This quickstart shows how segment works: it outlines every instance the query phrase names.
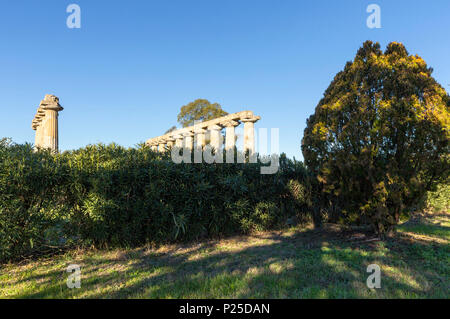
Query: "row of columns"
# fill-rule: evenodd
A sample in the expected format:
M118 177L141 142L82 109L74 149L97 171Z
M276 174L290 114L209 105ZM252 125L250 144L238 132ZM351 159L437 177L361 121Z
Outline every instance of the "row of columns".
M222 117L209 121L198 123L193 126L174 131L162 136L148 140L147 143L155 151L164 152L168 146L170 148L174 146L180 147L185 147L192 150L194 146L194 140L195 138L197 148L202 149L205 147L206 137L206 133L209 132L210 144L214 149L219 150L222 144L222 138L221 131L225 127L225 150L234 149L236 140L235 129L240 123L244 123L244 152L249 151L252 155L255 151L255 144L254 123L258 121L260 117L255 115L250 111L243 111Z
M58 112L64 110L59 103L59 98L53 95L45 95L39 106L35 116L32 122L32 129L36 131L35 136L35 148L47 148L53 151L53 152L57 152L59 147L58 124Z

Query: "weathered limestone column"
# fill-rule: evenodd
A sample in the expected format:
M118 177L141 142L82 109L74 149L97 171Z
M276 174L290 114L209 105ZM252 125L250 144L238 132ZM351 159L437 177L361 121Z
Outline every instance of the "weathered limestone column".
M234 161L234 151L236 138L235 137L235 127L239 125L238 121L231 120L227 120L223 122L222 121L221 125L225 126L225 142L226 158L226 162L229 163L233 163Z
M41 121L40 126L42 126L41 131L39 134L42 139L42 148L48 148L54 152L58 152L59 145L58 126L58 112L64 109L60 106L58 97L51 95L46 95L41 102L40 107L45 112L44 116Z
M212 125L207 127L210 132L210 145L217 151L221 150L220 149L220 134L222 127L218 125Z
M234 150L236 138L235 140L235 127L239 125L239 122L233 120L229 120L221 123L225 128L225 149L228 150Z
M165 152L165 145L166 145L164 141L160 141L158 145L159 151L160 152Z
M196 128L194 131L194 132L196 136L196 149L200 149L201 150L204 148L205 144L205 136L206 130L202 128Z
M183 136L178 134L179 135L174 135L173 137L175 140L175 146L181 148L183 147Z
M173 138L168 138L167 141L167 145L170 149L171 148L173 147L175 143L175 139Z
M158 151L158 146L156 145L151 145L151 150L155 152Z
M183 133L184 139L184 146L189 149L192 150L193 148L193 139L194 133L192 132L185 132L187 133Z
M240 119L242 120L240 121L244 123L244 154L248 149L249 151L249 155L251 155L255 153L255 142L254 127L254 123L260 119L259 115L253 117Z

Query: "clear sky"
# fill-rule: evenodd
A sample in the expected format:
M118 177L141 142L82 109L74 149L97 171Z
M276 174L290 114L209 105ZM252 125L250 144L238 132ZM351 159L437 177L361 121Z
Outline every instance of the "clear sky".
M249 109L262 117L256 127L280 128L280 150L302 160L300 145L307 118L311 114L332 79L354 55L365 40L379 41L383 50L390 41L403 42L410 53L421 55L434 70L434 76L448 91L450 82L450 0L419 1L405 0L374 1L352 0L332 1L240 0L126 1L76 0L30 1L17 0L0 2L0 99L0 137L11 137L16 143L35 142L31 123L40 100L47 94L57 94L64 109L60 114L60 149L65 150L100 142L132 146L149 138L161 135L174 124L181 106L200 97L219 103L230 113ZM81 6L81 29L68 29L66 8L71 2ZM366 7L373 2L381 7L381 29L368 29Z

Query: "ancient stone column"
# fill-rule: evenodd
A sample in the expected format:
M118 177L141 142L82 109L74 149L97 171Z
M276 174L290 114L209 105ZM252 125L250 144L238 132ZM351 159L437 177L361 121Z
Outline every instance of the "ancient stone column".
M173 138L168 138L167 141L167 145L170 149L171 148L173 147L175 143L175 139Z
M173 137L175 140L175 146L181 148L183 147L183 136L178 134L176 135L173 136Z
M225 127L225 142L226 158L226 162L229 163L233 163L234 161L234 151L236 138L235 137L235 127L239 125L238 121L231 120L227 120L223 122L220 123Z
M41 102L40 107L45 112L40 124L42 126L40 134L41 138L42 147L47 148L54 152L57 152L59 147L58 124L58 112L64 109L60 106L58 97L51 95L46 95Z
M45 110L43 110L40 106L37 111L36 117L38 125L36 131L36 135L38 136L37 141L38 142L37 146L42 147L40 148L44 147L44 136L43 119L45 115Z
M219 151L221 146L220 144L221 140L220 138L220 134L222 127L218 125L212 125L207 127L210 132L210 145L217 151Z
M221 123L225 128L225 149L228 150L232 149L234 150L236 138L235 137L235 127L239 125L239 122L231 120L227 120L227 121Z
M165 145L166 145L164 141L160 141L158 145L159 152L165 152Z
M151 150L155 152L158 151L158 146L156 145L151 145Z
M192 132L185 132L187 133L183 133L184 139L184 146L188 149L192 150L193 148L193 139L194 133Z
M260 119L259 115L253 117L240 119L242 120L240 121L244 123L244 151L245 153L248 149L251 156L255 151L255 142L254 127L254 123Z
M196 149L200 149L201 150L204 148L205 144L205 136L206 130L202 128L195 128L194 132L196 136Z

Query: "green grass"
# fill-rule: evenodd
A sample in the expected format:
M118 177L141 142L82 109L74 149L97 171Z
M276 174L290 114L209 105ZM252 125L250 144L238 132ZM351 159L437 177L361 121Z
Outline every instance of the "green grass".
M0 271L0 298L7 298L448 298L450 294L450 214L434 214L417 217L401 225L395 237L385 241L372 241L365 233L347 230L343 232L337 225L326 225L324 229L319 231L308 228L299 228L278 232L270 232L186 245L165 246L158 249L144 247L137 249L97 251L72 251L63 255L15 264L3 265ZM70 289L65 285L68 274L65 270L69 264L80 264L82 273L80 289ZM381 289L368 289L366 285L367 274L366 269L369 264L378 264L381 268Z

